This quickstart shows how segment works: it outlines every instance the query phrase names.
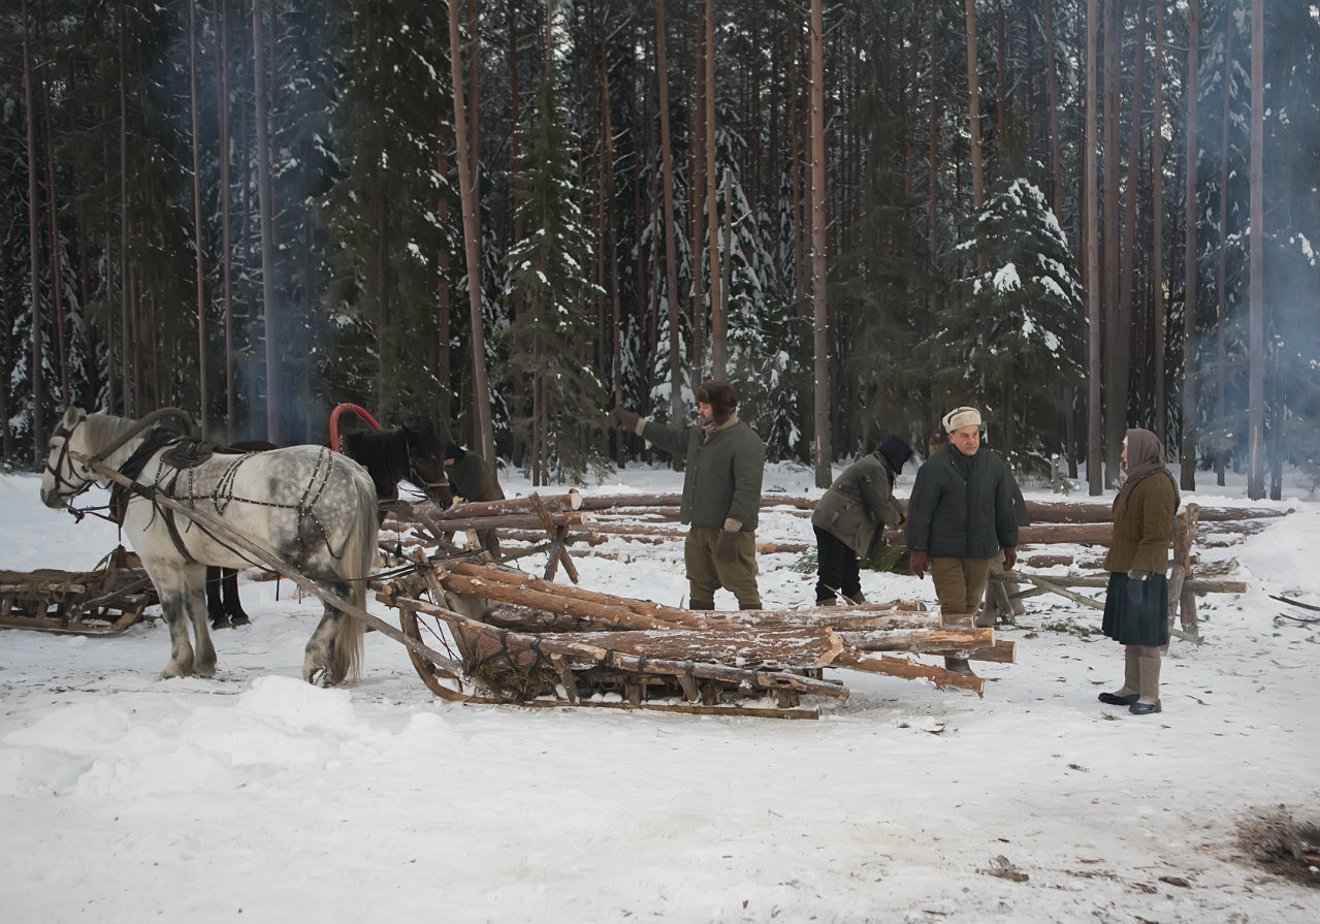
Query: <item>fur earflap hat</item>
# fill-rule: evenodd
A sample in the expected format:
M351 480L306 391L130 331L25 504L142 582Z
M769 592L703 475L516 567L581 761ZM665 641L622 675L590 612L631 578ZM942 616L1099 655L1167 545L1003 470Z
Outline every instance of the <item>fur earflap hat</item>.
M890 435L880 445L878 452L887 459L893 472L896 476L901 474L904 463L911 457L913 451L909 445L898 436Z
M696 390L696 397L699 403L710 403L716 423L725 423L736 411L738 400L736 391L732 383L716 380L707 380Z
M942 424L946 433L950 434L962 428L982 425L982 418L980 412L976 408L964 406L956 408L948 413L942 420Z

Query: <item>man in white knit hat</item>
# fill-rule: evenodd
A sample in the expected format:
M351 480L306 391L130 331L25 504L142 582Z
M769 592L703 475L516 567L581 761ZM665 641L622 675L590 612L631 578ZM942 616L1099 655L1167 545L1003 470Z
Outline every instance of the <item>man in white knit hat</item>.
M933 454L918 470L908 505L907 536L912 572L920 579L930 569L945 624L967 618L976 612L984 593L992 559L1003 549L1006 569L1011 570L1015 563L1019 532L1013 506L1013 480L1005 462L982 444L982 416L975 407L958 407L946 414L941 423L949 436L949 446ZM972 673L966 659L947 657L945 668L963 673Z

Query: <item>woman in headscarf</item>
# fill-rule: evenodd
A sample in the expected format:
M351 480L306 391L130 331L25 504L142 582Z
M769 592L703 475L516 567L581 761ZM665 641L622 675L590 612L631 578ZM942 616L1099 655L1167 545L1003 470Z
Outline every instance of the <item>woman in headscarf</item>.
M1145 429L1128 429L1121 457L1127 477L1115 500L1113 536L1104 567L1110 572L1102 628L1103 634L1125 645L1125 682L1119 690L1099 694L1102 703L1128 706L1131 713L1140 715L1162 712L1159 689L1162 648L1169 642L1167 569L1169 544L1180 499L1177 483L1166 465L1162 447L1155 434Z

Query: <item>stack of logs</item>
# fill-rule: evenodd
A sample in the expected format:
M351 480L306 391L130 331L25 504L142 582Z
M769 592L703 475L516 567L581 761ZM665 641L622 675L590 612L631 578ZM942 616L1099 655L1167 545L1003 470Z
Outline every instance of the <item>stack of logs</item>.
M461 652L461 670L413 659L424 681L440 695L452 700L456 681L484 688L491 696L530 704L610 705L692 712L737 711L814 717L816 711L799 709L801 695L846 699L848 688L821 675L824 668L841 668L922 681L983 694L986 680L892 654L901 653L957 657L1004 663L1014 662L1014 642L997 640L993 629L964 624L943 626L938 615L901 602L851 607L725 612L694 611L554 583L504 567L468 561L425 559L418 553L415 571L378 588L378 598L401 611L406 634L444 644L452 636ZM746 701L773 695L777 706L746 708Z
M561 562L574 583L578 579L566 547L577 542L597 546L612 538L649 544L682 541L687 530L679 525L679 494L583 498L576 492L555 497L514 499L483 504L469 504L436 515L432 528L450 533L482 527L499 529L502 539L533 544L518 555L552 550L545 576L552 578ZM1170 598L1171 616L1179 616L1185 637L1196 638L1196 595L1213 592L1242 593L1247 589L1242 582L1214 579L1237 568L1232 558L1210 565L1201 562L1192 547L1228 547L1265 528L1271 519L1286 515L1286 510L1240 507L1203 507L1190 502L1178 513L1173 540ZM1112 531L1112 511L1109 504L1027 501L1027 509L1033 525L1020 528L1019 566L1034 569L1066 567L1072 571L1100 569ZM996 573L989 593L990 607L1011 621L1012 602L1038 593L1056 593L1091 607L1096 601L1067 588L1104 586L1104 575ZM804 519L811 517L815 500L769 495L762 497L761 508ZM759 554L801 554L815 547L805 543L764 542L758 545ZM890 547L901 548L906 540L902 530L888 530L886 537ZM1049 550L1064 545L1082 546L1082 553ZM1033 588L1021 593L1013 584L1030 583Z

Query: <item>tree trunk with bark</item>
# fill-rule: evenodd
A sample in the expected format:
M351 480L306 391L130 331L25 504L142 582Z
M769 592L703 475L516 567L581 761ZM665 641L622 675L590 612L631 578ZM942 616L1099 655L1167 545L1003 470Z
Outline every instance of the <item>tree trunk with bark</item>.
M36 120L33 66L30 33L29 3L23 0L21 8L24 93L27 142L26 163L28 174L28 210L30 265L31 358L30 379L32 406L32 432L34 465L41 467L47 453L44 417L45 392L43 370L42 320L40 285L39 216L36 139Z
M825 152L825 124L823 0L812 0L810 14L811 123L811 168L812 268L814 336L814 408L815 482L817 487L826 488L832 482L829 353L829 324L827 298Z
M1264 28L1263 0L1252 0L1252 85L1250 180L1250 301L1248 327L1248 446L1249 450L1248 497L1254 500L1263 497L1265 492L1264 477L1264 266L1265 214L1263 197L1264 187Z
M482 308L482 276L480 260L480 229L477 212L477 149L469 146L468 116L465 110L460 28L456 1L449 5L449 26L458 173L462 205L470 315L473 370L472 374L473 390L472 400L476 423L474 436L480 447L479 454L488 461L495 458L492 420L490 414L490 396L485 361L485 341Z
M1199 34L1199 0L1188 0L1188 44L1185 89L1187 101L1185 176L1185 225L1184 348L1182 378L1182 420L1180 486L1183 491L1195 490L1196 452L1197 447L1196 320L1198 255L1196 227L1197 223L1196 178L1198 156Z
M1097 0L1087 0L1085 124L1083 200L1086 204L1085 230L1086 292L1088 327L1087 338L1088 422L1087 471L1089 495L1098 496L1103 491L1101 416L1101 352L1100 271L1098 253L1096 206L1097 202L1096 111L1097 51Z

